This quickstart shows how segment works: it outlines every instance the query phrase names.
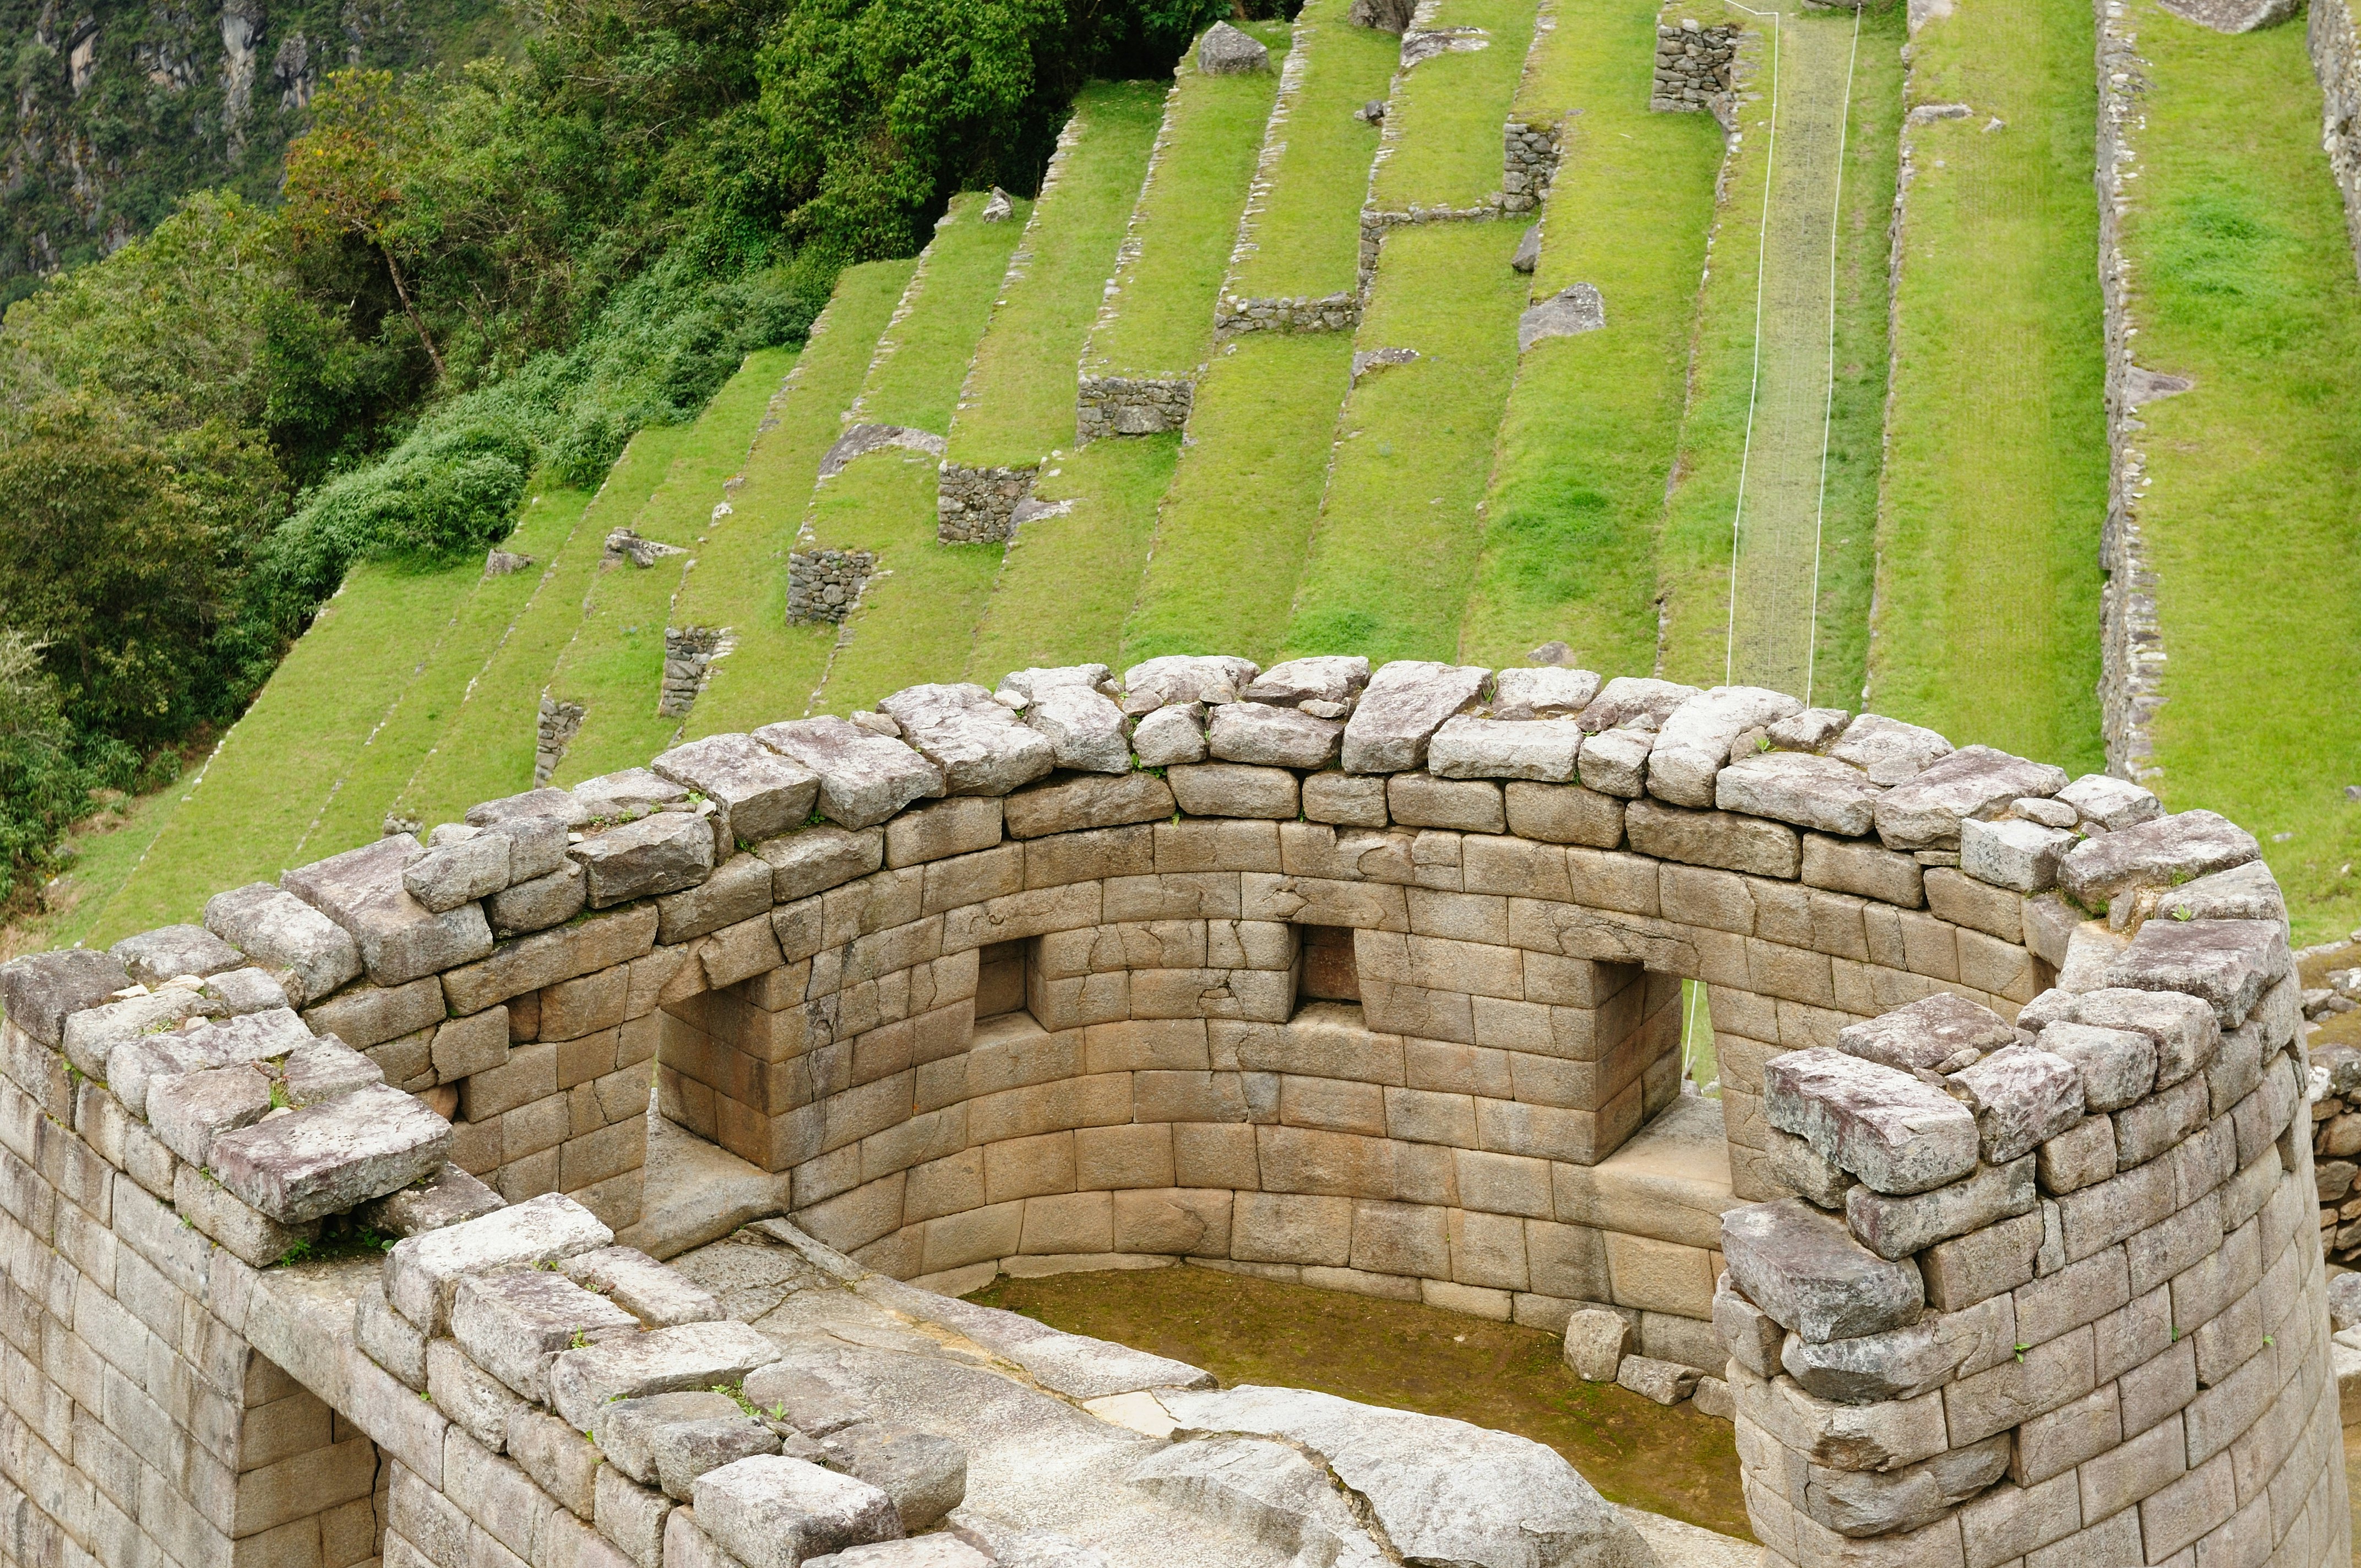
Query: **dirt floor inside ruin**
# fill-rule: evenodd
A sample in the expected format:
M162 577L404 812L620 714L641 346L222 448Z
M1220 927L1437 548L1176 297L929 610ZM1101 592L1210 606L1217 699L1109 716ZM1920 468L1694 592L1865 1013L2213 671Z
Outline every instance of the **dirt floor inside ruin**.
M1556 1335L1414 1304L1367 1298L1196 1267L1174 1267L999 1279L969 1299L1023 1313L1061 1330L1106 1339L1205 1366L1226 1386L1252 1383L1300 1386L1375 1404L1448 1416L1525 1435L1554 1447L1608 1498L1750 1541L1731 1426L1685 1405L1664 1409L1613 1385L1585 1383L1563 1364Z

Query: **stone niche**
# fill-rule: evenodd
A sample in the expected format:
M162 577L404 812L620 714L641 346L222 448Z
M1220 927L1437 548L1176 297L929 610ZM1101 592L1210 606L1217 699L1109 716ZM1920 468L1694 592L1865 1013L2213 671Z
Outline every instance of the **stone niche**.
M446 1563L511 1525L496 1499L530 1472L549 1542L593 1529L643 1565L671 1560L661 1486L615 1473L589 1504L555 1434L608 1392L727 1385L756 1349L673 1310L628 1251L562 1303L489 1299L456 1316L461 1276L646 1242L648 1105L771 1196L708 1234L778 1211L856 1276L969 1289L1019 1259L1178 1259L1556 1328L1587 1306L1623 1315L1642 1354L1730 1382L1756 1529L1786 1561L2003 1563L2073 1540L2110 1561L2207 1542L2238 1561L2340 1563L2345 1526L2309 1146L2283 904L2249 834L2202 810L2168 816L2148 792L1766 692L1534 669L1178 656L895 692L871 711L708 737L570 789L538 788L214 898L204 922L0 967L1 1285L8 1339L55 1387L38 1441L89 1484L51 1495L33 1448L0 1444L0 1475L78 1549L108 1563L153 1560L104 1544L132 1521L175 1563L241 1561L230 1543L288 1530L291 1562L332 1563L371 1521L387 1561ZM631 1327L675 1336L684 1355L545 1387L511 1348ZM1712 1019L1719 1098L1683 1085L1684 981ZM412 1240L350 1266L282 1265L365 1227ZM1961 1009L1934 1051L1902 1041L1912 1006ZM2054 1097L2019 1103L2010 1052L2040 1059ZM245 1438L254 1409L297 1435Z

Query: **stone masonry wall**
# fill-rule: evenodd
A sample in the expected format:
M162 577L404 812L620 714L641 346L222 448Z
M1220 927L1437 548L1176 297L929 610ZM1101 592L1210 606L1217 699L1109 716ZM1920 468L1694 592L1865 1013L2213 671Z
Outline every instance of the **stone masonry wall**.
M1183 429L1193 407L1194 380L1190 378L1143 378L1082 374L1078 382L1077 433L1080 443L1113 436L1151 434Z
M1729 23L1706 27L1690 18L1676 25L1658 24L1653 82L1649 106L1654 112L1710 112L1723 115L1731 91L1739 27Z
M788 623L840 622L856 606L878 559L874 552L809 549L790 552L786 619Z
M2308 8L2307 40L2315 73L2324 95L2323 146L2343 197L2357 264L2361 264L2361 126L2355 122L2361 114L2361 32L2357 34L2351 8L2345 0L2318 0Z
M1749 1513L1773 1563L2346 1563L2352 1558L2337 1384L2332 1376L2298 999L2284 918L2182 918L2178 908L2128 920L2130 940L2067 971L2009 1022L1946 996L1843 1030L1833 1046L1780 1055L1764 1067L1773 1164L1802 1195L1728 1212L1715 1321L1727 1344Z
M722 652L726 635L721 629L697 626L667 627L665 630L665 657L657 711L660 717L685 718L690 713L704 688L711 663Z
M971 467L944 461L939 469L938 542L947 543L1002 543L1014 536L1018 508L1029 494L1039 466Z

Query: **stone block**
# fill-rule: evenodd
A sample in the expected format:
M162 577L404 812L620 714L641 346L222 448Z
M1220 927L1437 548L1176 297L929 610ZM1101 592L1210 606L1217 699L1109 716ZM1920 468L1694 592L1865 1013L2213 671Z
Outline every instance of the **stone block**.
M1670 1406L1688 1398L1695 1389L1698 1376L1695 1369L1682 1364L1640 1355L1624 1355L1615 1379L1621 1387L1660 1405Z
M834 1463L889 1496L904 1533L914 1536L934 1527L965 1498L968 1455L957 1441L887 1421L862 1421L839 1430L824 1441Z
M428 1342L426 1395L437 1410L476 1442L497 1453L503 1443L511 1417L528 1409L531 1406L471 1361L453 1341L438 1338Z
M1303 817L1311 822L1381 828L1387 825L1386 780L1330 771L1312 774L1301 780L1301 805Z
M943 772L947 794L997 796L1049 773L1058 762L1052 739L1025 725L980 685L963 684L913 686L881 700L879 709L896 721L910 746Z
M645 956L653 946L658 917L653 905L640 905L502 942L487 959L445 972L442 978L446 1001L453 1014L470 1014L526 992Z
M2030 1155L2001 1167L1980 1165L1974 1174L1963 1180L1912 1195L1892 1197L1858 1186L1847 1194L1847 1224L1857 1238L1879 1255L1891 1259L1905 1257L1946 1240L1971 1233L2030 1211L2036 1202L2034 1164Z
M1730 762L1732 741L1747 729L1763 727L1800 711L1803 705L1791 696L1757 687L1728 686L1715 688L1683 703L1662 719L1650 762L1648 789L1652 795L1676 805L1703 807L1713 805L1716 775ZM1586 712L1586 727L1595 720Z
M382 986L397 985L484 957L493 944L481 905L467 904L436 915L412 898L401 882L404 866L420 849L414 838L402 833L282 874L281 885L352 934L371 978Z
M940 795L945 787L941 771L902 741L878 734L838 718L826 716L768 725L753 732L753 739L818 776L818 811L846 829L866 829L883 823L917 800Z
M1423 765L1430 740L1447 719L1473 705L1490 672L1481 668L1414 661L1396 661L1378 669L1362 694L1343 736L1343 765L1349 773L1401 773Z
M1983 746L1969 746L1935 762L1881 797L1873 810L1876 830L1887 848L1897 850L1953 850L1959 845L1960 824L1963 819L1992 815L2022 796L2047 797L2066 785L2063 770L2031 762Z
M291 1003L299 1006L333 992L363 971L362 954L354 938L326 916L287 891L259 883L214 895L205 905L205 928L248 955L250 959L280 972ZM21 1005L10 997L0 981L0 998L8 998L10 1017L39 1020L49 1015L49 1004L29 995Z
M425 850L401 869L401 884L413 899L432 913L443 913L505 888L511 881L510 839L504 835L478 832L465 839L445 842Z
M1942 1391L1950 1444L1955 1448L1973 1443L2080 1399L2094 1388L2093 1342L2091 1330L2079 1329L2056 1339L2030 1346L2022 1355L1948 1385Z
M595 1511L595 1475L601 1464L601 1452L588 1435L571 1428L553 1415L527 1408L512 1413L506 1432L506 1451L541 1488L579 1518L589 1519Z
M662 811L609 828L571 846L568 854L587 873L586 900L590 908L600 909L638 898L671 893L699 884L710 875L716 863L715 834L706 817L692 811Z
M431 1175L442 1167L453 1146L451 1125L412 1096L379 1083L214 1138L209 1164L224 1187L241 1201L281 1224L299 1224L346 1211Z
M1853 1173L1875 1191L1896 1195L1924 1191L1966 1177L1976 1166L1981 1141L1974 1116L1965 1106L1903 1072L1832 1049L1817 1047L1773 1058L1764 1067L1765 1111L1773 1126L1806 1139L1826 1159Z
M1800 878L1806 884L1877 900L1906 908L1918 908L1927 901L1928 890L1922 869L1913 857L1886 850L1871 842L1838 839L1814 833L1803 837Z
M2153 1037L2141 1032L2057 1022L2043 1028L2037 1038L2041 1049L2070 1061L2081 1075L2083 1101L2091 1112L2118 1111L2147 1095L2154 1086L2157 1068L2157 1046Z
M401 986L386 987L366 984L350 987L304 1010L303 1022L318 1034L333 1034L356 1049L363 1049L442 1022L446 1014L439 979L429 975Z
M186 974L203 977L236 968L245 961L239 951L201 926L181 924L164 927L119 939L108 948L105 955L124 967L132 980L154 989L169 981Z
M242 1064L160 1079L150 1085L147 1094L148 1119L156 1135L180 1157L200 1167L207 1165L216 1135L257 1123L271 1107L271 1080L254 1065Z
M740 1382L752 1370L778 1358L778 1348L745 1324L726 1321L668 1327L560 1353L549 1368L552 1404L570 1424L588 1428L593 1412L611 1399Z
M569 861L555 871L511 886L489 896L486 902L487 914L495 936L503 938L522 933L543 930L570 920L586 906L588 881L582 868Z
M1555 784L1521 781L1509 783L1504 791L1506 817L1510 830L1521 839L1556 844L1578 844L1602 849L1618 849L1623 839L1624 800L1576 784ZM1309 816L1312 782L1305 782L1306 812Z
M1778 823L1721 811L1690 811L1642 799L1633 803L1625 812L1625 831L1632 849L1642 855L1689 864L1714 867L1782 880L1795 879L1801 867L1800 839L1795 829Z
M2065 892L2085 908L2102 908L2142 887L2174 885L2250 862L2258 857L2258 846L2252 835L2212 811L2193 810L2151 819L2087 839L2064 859L2059 880Z
M1634 1341L1631 1323L1620 1313L1599 1309L1576 1310L1571 1316L1564 1336L1563 1359L1581 1377L1591 1382L1613 1382Z
M726 1315L716 1299L675 1270L634 1248L617 1246L571 1255L559 1265L568 1278L602 1295L652 1328L719 1320Z
M639 1321L619 1306L555 1272L533 1267L461 1278L456 1292L451 1316L452 1333L469 1357L519 1395L538 1404L549 1403L548 1372L555 1356L573 1344L638 1332Z
M1127 773L1111 776L1082 774L1056 779L1013 793L1005 802L1006 830L1011 838L1021 839L1170 819L1175 809L1174 793L1167 781L1145 773Z
M594 1519L598 1531L639 1568L660 1568L668 1517L675 1509L673 1501L660 1491L632 1484L613 1465L601 1465L594 1475Z
M718 1544L749 1568L796 1568L811 1557L901 1535L902 1526L892 1498L880 1487L804 1461L782 1456L752 1456L707 1473L697 1479L692 1491L699 1524Z
M1912 1259L1883 1260L1852 1238L1843 1224L1795 1199L1733 1208L1723 1215L1722 1249L1732 1280L1752 1302L1784 1327L1815 1343L1882 1332L1916 1322L1924 1309L1924 1288L1919 1270Z
M2236 1028L2269 988L2291 972L2292 964L2283 927L2274 922L2251 920L2148 920L2105 971L2105 984L2140 990L2179 992L2206 1001L2224 1027Z
M1193 816L1290 819L1299 815L1299 784L1295 774L1284 769L1217 762L1170 767L1166 776L1180 810Z
M1775 819L1845 838L1859 838L1872 831L1872 808L1882 792L1865 774L1840 760L1801 752L1765 751L1735 758L1714 777L1714 805L1724 810Z
M879 870L884 860L886 835L881 828L872 827L856 831L823 824L755 844L753 851L773 872L772 897L784 904L818 894ZM998 839L998 825L995 820L993 838Z
M1477 779L1455 780L1418 773L1403 773L1389 779L1387 787L1388 810L1393 821L1410 826L1481 833L1504 832L1507 819L1499 784Z
M1806 1515L1845 1539L1875 1538L1896 1546L1912 1532L1951 1522L1949 1511L2000 1481L2008 1467L2009 1440L2001 1435L1890 1473L1866 1473L1814 1466L1808 1470L1803 1498ZM1943 1561L1922 1546L1897 1560L1903 1562ZM1948 1530L1942 1532L1947 1544L1956 1543L1956 1535Z
M2012 1045L1950 1076L1950 1087L1974 1108L1986 1164L2005 1164L2083 1124L2083 1088L2078 1065L2048 1050Z
M611 1245L614 1234L578 1202L555 1194L537 1197L470 1220L402 1240L386 1256L385 1289L390 1301L411 1322L430 1334L446 1332L450 1305L460 1277L506 1266L553 1261Z

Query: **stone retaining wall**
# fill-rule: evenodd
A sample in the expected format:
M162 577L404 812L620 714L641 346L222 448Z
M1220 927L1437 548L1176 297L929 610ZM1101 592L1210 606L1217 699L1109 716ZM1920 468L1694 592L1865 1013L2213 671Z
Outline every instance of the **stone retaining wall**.
M1898 1011L1764 1065L1773 1164L1803 1195L1727 1212L1715 1321L1728 1346L1749 1513L1773 1563L2349 1563L2351 1532L2314 1198L2301 1014L2283 918L2186 918L2157 909L2109 961L2082 969L2006 1020L1946 997Z
M2357 263L2361 263L2361 127L2355 124L2361 112L2361 40L2347 0L2317 0L2308 7L2307 39L2314 71L2324 95L2323 146L2342 194Z
M1740 27L1734 24L1701 25L1690 18L1675 25L1659 24L1650 107L1654 112L1709 112L1728 123Z
M1039 466L969 467L946 461L939 468L938 542L947 543L1002 543L1014 536L1018 509L1029 494Z
M790 552L786 619L789 624L842 621L855 608L877 563L874 552L807 549Z
M696 626L667 627L665 630L665 656L657 712L661 718L686 718L704 689L711 662L721 654L725 639L722 629Z
M558 701L544 695L538 707L534 777L536 786L545 784L562 762L566 748L579 729L588 710L580 704Z
M1077 401L1077 437L1080 444L1112 436L1153 434L1183 429L1193 408L1193 378L1142 378L1083 374L1079 378Z

